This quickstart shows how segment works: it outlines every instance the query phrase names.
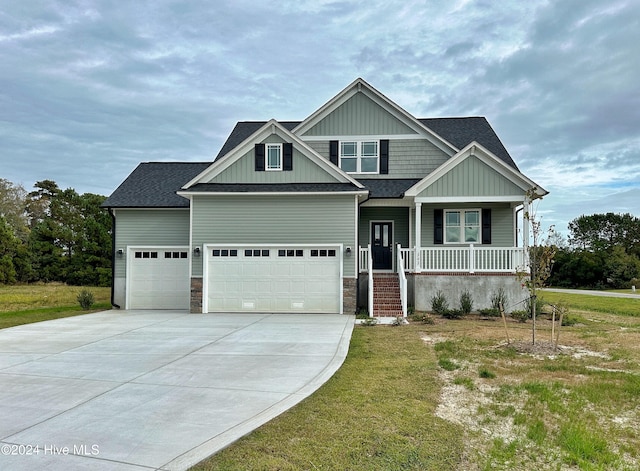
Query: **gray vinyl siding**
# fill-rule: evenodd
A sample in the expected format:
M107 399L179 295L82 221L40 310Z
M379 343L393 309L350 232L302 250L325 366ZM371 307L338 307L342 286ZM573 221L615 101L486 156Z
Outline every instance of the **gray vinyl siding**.
M294 146L293 153L293 167L292 171L255 171L255 156L253 148L221 173L213 178L210 182L213 183L335 183L336 179L304 155ZM281 143L282 139L272 136L262 142L271 142Z
M193 197L193 243L195 247L205 244L281 244L285 243L300 244L341 244L352 247L352 255L344 258L343 276L354 277L357 254L356 247L355 221L356 215L355 197L351 195L300 195L290 196L278 195L214 196L205 195ZM193 258L193 276L202 276L202 258Z
M116 209L115 213L116 219L116 243L115 250L122 249L126 252L127 246L189 246L189 209L171 210L129 209ZM115 277L125 277L126 271L126 255L121 257L115 256Z
M416 132L372 100L361 93L357 93L335 110L306 132L303 136L326 136L349 135L416 134Z
M456 204L422 205L422 223L421 246L425 247L434 246L434 209L477 209L490 208L492 223L491 246L502 247L511 247L515 246L514 233L515 222L514 221L514 212L509 203L475 203L471 204ZM453 246L456 244L447 244L443 246ZM469 244L460 244L464 246Z
M370 174L365 175L366 178L380 178L384 179L393 178L422 178L429 174L445 162L450 157L426 139L389 139L389 174L382 175ZM329 160L329 141L308 141L307 144L326 159Z
M370 243L370 221L393 221L393 245L400 243L402 247L409 247L409 208L405 207L360 207L359 230L359 242L360 246L365 247Z
M467 196L503 196L524 195L524 190L490 167L476 157L469 157L450 171L437 180L417 196L424 197Z

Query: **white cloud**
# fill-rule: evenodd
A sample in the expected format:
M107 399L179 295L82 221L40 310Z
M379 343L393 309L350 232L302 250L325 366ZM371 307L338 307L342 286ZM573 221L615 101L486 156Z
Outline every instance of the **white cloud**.
M0 62L0 140L3 146L1 177L29 186L38 179L49 178L81 190L109 194L140 160L206 160L214 157L237 120L303 119L359 75L408 111L420 117L478 115L487 117L523 172L552 193L540 204L548 217L561 222L575 213L597 207L593 200L614 204L613 195L639 187L640 96L637 92L640 58L635 49L640 42L640 3L633 1L570 0L537 2L472 0L446 1L381 1L287 0L278 4L245 0L171 2L167 0L124 2L105 1L53 1L36 7L29 2L10 2L0 13Z

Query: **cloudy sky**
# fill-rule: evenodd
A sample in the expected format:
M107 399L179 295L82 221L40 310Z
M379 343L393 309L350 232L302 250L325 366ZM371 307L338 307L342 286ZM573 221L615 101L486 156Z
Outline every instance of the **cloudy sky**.
M359 76L416 117L486 116L523 172L552 193L536 208L544 227L552 225L565 232L568 221L583 214L612 211L640 214L640 2L636 0L503 0L499 2L487 0L281 0L275 3L257 0L133 0L22 0L0 5L0 176L31 190L37 180L52 179L62 188L109 195L140 161L212 161L237 120L302 120Z

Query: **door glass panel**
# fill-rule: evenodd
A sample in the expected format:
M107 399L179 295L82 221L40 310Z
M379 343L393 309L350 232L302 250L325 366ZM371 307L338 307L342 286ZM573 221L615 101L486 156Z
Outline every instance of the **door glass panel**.
M385 247L389 247L389 226L387 225L383 225L383 246Z
M374 239L379 240L380 238L380 225L375 225L374 228Z

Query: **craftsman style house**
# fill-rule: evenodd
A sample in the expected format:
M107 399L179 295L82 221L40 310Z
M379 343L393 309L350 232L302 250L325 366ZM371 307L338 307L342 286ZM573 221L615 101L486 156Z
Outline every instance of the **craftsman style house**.
M114 220L114 266L113 305L128 309L189 309L193 312L283 312L354 313L359 306L373 315L389 316L406 315L407 305L428 311L431 297L441 289L454 304L462 291L471 291L476 307L486 307L493 292L502 287L513 302L526 297L514 273L524 268L528 235L522 219L532 198L543 197L547 192L521 173L487 121L482 117L417 119L361 79L356 80L303 121L238 122L213 162L141 163L104 203Z

